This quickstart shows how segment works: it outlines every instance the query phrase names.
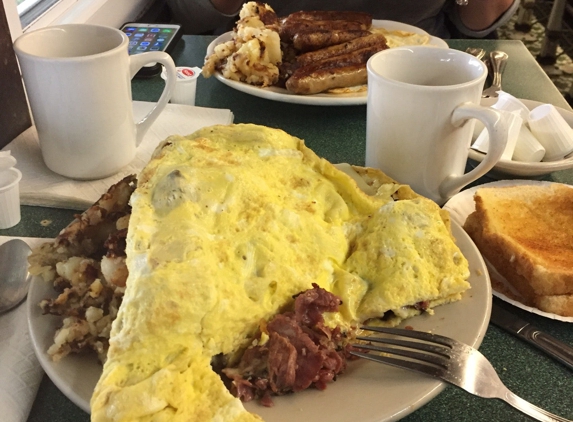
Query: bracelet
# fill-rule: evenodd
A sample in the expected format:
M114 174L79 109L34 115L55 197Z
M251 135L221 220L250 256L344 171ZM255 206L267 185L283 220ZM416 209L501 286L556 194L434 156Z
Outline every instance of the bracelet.
M467 6L469 2L469 0L455 0L456 4L460 6Z

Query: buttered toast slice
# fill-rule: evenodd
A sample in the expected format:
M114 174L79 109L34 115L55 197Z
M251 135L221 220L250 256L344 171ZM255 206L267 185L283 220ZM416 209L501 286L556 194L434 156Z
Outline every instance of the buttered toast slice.
M474 197L476 209L465 222L464 227L488 261L501 273L523 297L527 304L548 312L573 316L573 189L565 185L557 184L540 184L478 189Z

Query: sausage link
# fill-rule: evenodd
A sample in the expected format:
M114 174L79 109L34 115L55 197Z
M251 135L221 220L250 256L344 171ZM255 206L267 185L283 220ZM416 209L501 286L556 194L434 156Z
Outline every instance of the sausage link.
M379 51L387 48L386 39L383 34L371 34L364 37L357 38L348 42L331 46L326 48L302 54L297 57L297 63L302 66L304 66L318 61L346 54L369 47L375 47Z
M365 70L367 61L372 55L381 50L380 46L371 46L345 54L328 58L296 69L287 80L285 86L290 91L299 94L312 94L324 91L326 89L352 86L354 85L343 85L354 80L348 75L354 74L348 70L350 68L363 66ZM345 69L344 72L345 77L337 78L337 75L343 71L339 69ZM327 84L327 88L321 88ZM315 79L317 83L312 83Z
M369 28L372 23L372 15L367 13L350 11L301 11L297 12L294 12L287 17L294 20L300 19L326 21L331 20L354 21L359 22Z
M367 83L367 75L366 64L360 64L337 68L316 70L311 73L299 78L289 78L286 83L286 88L290 91L296 94L308 95L323 92L329 89L353 86L361 85Z
M280 26L279 33L281 40L290 42L296 34L304 31L325 29L330 30L365 30L369 28L359 22L353 21L334 20L330 21L296 20L289 20L288 18Z
M293 76L312 72L319 69L326 69L349 66L359 64L365 64L372 55L386 48L376 45L357 50L349 53L327 58L307 65L298 67L293 73Z
M295 49L301 52L307 52L322 49L330 46L347 42L357 38L364 37L370 34L370 31L366 30L313 30L296 33L293 38L293 45Z

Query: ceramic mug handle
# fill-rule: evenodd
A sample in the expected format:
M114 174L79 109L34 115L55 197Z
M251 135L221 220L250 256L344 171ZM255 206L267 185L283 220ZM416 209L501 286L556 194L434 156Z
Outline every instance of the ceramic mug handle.
M469 172L460 176L452 175L448 176L440 185L439 192L442 198L448 198L452 196L464 187L484 175L495 166L500 159L505 149L508 138L508 126L506 121L499 112L491 108L469 103L458 106L453 112L451 122L456 127L460 126L466 122L469 118L475 118L481 121L485 126L489 132L490 146L488 152L482 162Z
M139 146L145 134L151 125L156 119L171 98L174 90L177 76L175 64L172 59L167 53L161 52L149 52L130 56L130 78L134 77L138 70L146 64L154 62L158 62L164 66L166 70L166 83L163 91L158 101L149 113L141 120L136 125L136 146Z

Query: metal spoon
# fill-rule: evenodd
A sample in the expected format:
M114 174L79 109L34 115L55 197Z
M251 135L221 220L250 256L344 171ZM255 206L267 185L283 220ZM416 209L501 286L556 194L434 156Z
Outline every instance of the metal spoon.
M20 303L27 295L29 285L28 268L27 258L31 251L30 247L23 241L19 239L13 239L1 245L0 246L0 313L6 312Z
M492 51L489 56L491 64L491 68L493 72L493 78L492 83L490 87L483 91L482 96L484 98L494 97L498 97L497 91L501 91L502 89L501 83L502 79L502 74L505 68L508 57L507 53L500 51Z
M474 56L478 59L481 60L485 55L485 50L481 48L472 47L468 47L466 50L466 52Z

